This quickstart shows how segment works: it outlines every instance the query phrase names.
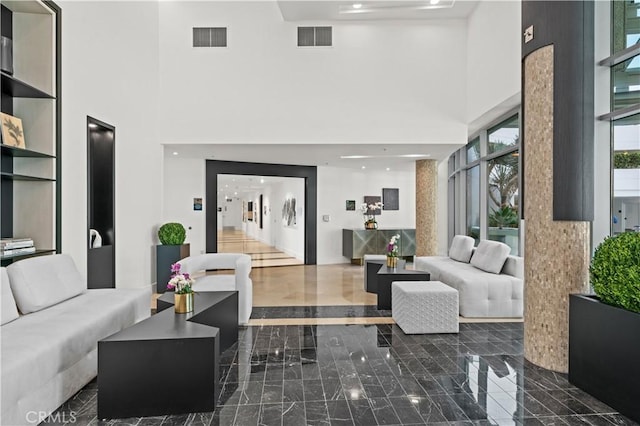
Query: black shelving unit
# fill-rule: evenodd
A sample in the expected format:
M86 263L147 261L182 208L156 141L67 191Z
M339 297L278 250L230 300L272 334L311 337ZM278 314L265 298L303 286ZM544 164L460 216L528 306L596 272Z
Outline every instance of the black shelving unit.
M61 180L61 164L59 155L61 151L61 106L59 96L61 89L60 29L62 24L60 8L54 2L29 0L20 2L0 0L1 34L13 41L14 70L12 74L0 70L1 111L5 113L22 119L26 149L0 144L1 224L0 222L0 238L32 238L36 246L36 252L0 257L3 267L19 259L61 252ZM33 120L39 120L37 114L43 114L44 123L52 122L50 129L42 127L42 122L35 126ZM20 19L14 21L14 14L20 14Z

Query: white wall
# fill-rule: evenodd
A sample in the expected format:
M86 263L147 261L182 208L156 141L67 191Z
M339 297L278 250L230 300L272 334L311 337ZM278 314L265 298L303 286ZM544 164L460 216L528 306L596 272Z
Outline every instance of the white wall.
M360 211L346 211L345 200L356 200L356 207L363 203L363 197L371 195L382 195L382 188L399 188L400 209L396 211L383 210L382 214L376 217L380 229L391 228L415 228L415 163L408 163L404 169L398 171L358 170L328 167L318 167L318 199L317 264L326 264L345 263L351 261L342 256L342 229L364 229L364 218ZM330 215L330 222L322 222L322 215Z
M190 243L190 251L192 255L204 253L206 245L206 227L205 178L205 160L180 158L174 157L165 160L165 170L163 178L164 202L162 208L162 223L171 222L181 223L187 230L185 243ZM193 198L203 198L202 211L194 211L193 206Z
M162 127L162 141L169 143L217 142L287 143L328 142L415 142L460 143L466 140L466 24L465 20L420 22L328 23L334 26L334 46L329 48L297 48L296 43L297 23L283 21L277 2L160 2L161 122L172 124ZM192 48L192 26L228 26L228 48Z
M467 122L471 123L501 104L519 94L521 90L521 4L520 0L512 1L498 1L482 0L468 19L467 42ZM487 121L492 121L496 117L487 117ZM514 105L510 104L505 107L511 109Z
M72 256L81 272L85 275L87 264L87 183L86 116L89 115L116 126L115 154L116 158L115 218L116 240L116 286L121 287L140 287L155 282L155 231L162 218L161 201L162 149L158 143L158 97L159 89L158 66L158 4L154 2L89 2L61 1L60 5L63 11L62 50L62 250Z

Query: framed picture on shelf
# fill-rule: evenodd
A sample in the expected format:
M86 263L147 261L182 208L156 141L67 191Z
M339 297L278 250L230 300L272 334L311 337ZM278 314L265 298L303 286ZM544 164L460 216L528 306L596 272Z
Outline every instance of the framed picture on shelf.
M0 113L0 122L2 138L2 142L3 144L20 148L26 148L23 129L21 119L4 113Z

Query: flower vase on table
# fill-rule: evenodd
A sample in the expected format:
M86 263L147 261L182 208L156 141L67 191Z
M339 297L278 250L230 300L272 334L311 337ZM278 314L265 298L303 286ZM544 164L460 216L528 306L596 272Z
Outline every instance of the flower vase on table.
M194 308L194 293L192 286L195 281L188 273L180 273L181 266L179 263L171 264L172 277L167 285L167 289L174 289L174 304L175 312L180 314L192 312Z
M398 242L400 238L400 234L395 234L397 235L392 236L387 246L387 268L391 268L395 269L397 268L398 258L399 253Z
M383 205L380 201L373 204L369 204L365 203L360 206L360 210L365 217L366 218L364 223L365 229L369 230L373 230L378 229L378 224L375 218L375 215L380 214Z

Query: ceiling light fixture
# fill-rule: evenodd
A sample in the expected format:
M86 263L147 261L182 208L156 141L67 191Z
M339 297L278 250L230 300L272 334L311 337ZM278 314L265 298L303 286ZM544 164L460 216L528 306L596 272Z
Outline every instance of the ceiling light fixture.
M430 4L432 5L436 5L441 1L439 0L430 0Z
M341 159L358 159L379 158L411 158L430 157L432 154L400 154L398 155L348 155L340 156Z
M178 152L173 152L173 155L178 155Z
M361 168L364 169L367 167L363 165Z
M390 171L390 168L388 167L387 166L386 171Z
M352 5L353 9L360 9L362 8L362 4L360 3L355 3Z
M260 181L261 184L264 184L264 180L263 177Z

